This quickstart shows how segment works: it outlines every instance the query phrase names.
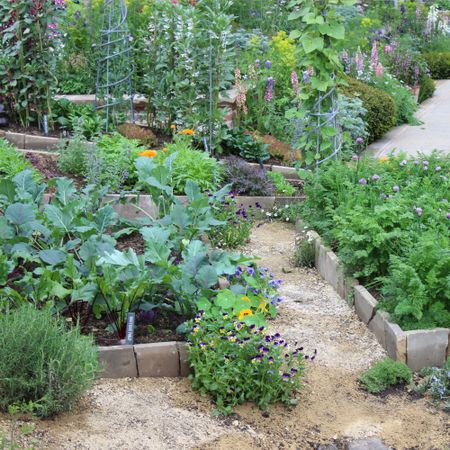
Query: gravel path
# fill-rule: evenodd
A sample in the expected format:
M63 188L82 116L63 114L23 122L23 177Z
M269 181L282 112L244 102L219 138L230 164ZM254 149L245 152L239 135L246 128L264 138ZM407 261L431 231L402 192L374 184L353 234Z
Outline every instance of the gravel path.
M384 356L384 352L371 333L357 318L352 310L314 270L297 269L291 266L290 260L294 247L295 234L292 225L279 223L268 223L254 230L251 241L244 251L261 257L260 265L268 267L284 281L280 291L285 300L271 326L290 340L301 342L307 351L318 350L317 361L309 364L298 406L292 409L275 404L267 414L250 404L238 407L235 414L224 419L211 416L213 406L208 398L201 397L191 390L188 379L145 379L99 380L73 412L59 416L53 420L37 421L37 430L32 437L40 442L39 448L54 450L148 450L235 450L318 449L320 444L336 444L328 449L345 449L348 442L372 436L379 438L396 449L444 449L450 446L450 416L431 407L426 399L415 399L403 391L383 397L375 397L361 390L357 381L358 375L374 361ZM7 418L0 415L0 428L7 428Z

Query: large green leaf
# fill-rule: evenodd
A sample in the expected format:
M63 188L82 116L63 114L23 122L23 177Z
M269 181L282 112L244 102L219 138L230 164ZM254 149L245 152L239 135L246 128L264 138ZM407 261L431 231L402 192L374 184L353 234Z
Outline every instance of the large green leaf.
M115 223L117 218L117 214L111 205L106 205L97 211L95 215L94 220L97 226L99 233L103 233L111 226Z
M56 181L56 192L55 196L62 205L66 206L70 201L73 197L76 192L76 189L73 181L67 178L58 178Z
M6 198L7 201L12 202L14 201L16 193L16 187L14 183L11 180L7 179L3 179L1 180L0 181L0 197L2 196Z
M51 205L45 205L45 212L48 218L56 228L61 229L68 231L70 230L73 218L72 214L68 212L64 211L58 207L50 204Z
M35 214L32 208L29 204L19 203L14 203L9 205L5 212L5 217L11 222L16 225L22 226L26 224L35 220Z
M307 54L312 52L316 50L323 50L324 46L324 41L323 37L317 37L305 36L301 41L302 45L304 49Z
M196 275L195 279L199 284L201 288L209 288L214 285L218 282L218 276L216 270L211 266L202 266Z
M66 253L60 250L56 249L49 249L45 250L42 250L39 252L39 256L41 260L50 265L57 265L65 261L67 256Z

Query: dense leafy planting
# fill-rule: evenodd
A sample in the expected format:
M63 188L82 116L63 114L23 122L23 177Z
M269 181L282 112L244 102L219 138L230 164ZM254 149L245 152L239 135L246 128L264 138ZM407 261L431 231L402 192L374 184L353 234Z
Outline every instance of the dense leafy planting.
M370 286L381 288L382 304L392 315L393 319L407 329L438 326L447 327L450 323L450 293L448 275L450 268L449 237L450 215L448 198L449 186L449 158L434 155L412 161L385 157L378 161L360 160L347 164L338 161L321 171L317 177L312 176L305 188L307 199L303 207L302 217L334 246L349 272Z

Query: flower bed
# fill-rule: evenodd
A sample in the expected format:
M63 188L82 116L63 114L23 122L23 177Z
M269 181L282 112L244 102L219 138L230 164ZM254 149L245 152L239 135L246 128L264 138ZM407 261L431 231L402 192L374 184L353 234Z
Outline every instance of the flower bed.
M315 266L323 278L332 285L341 297L354 304L357 315L368 327L375 334L378 341L392 359L406 363L412 370L417 371L426 367L441 367L450 355L450 328L437 328L422 330L405 331L399 326L391 321L389 314L378 309L378 302L364 286L360 285L356 279L346 276L344 266L335 253L328 248L317 233L309 231L309 238L314 241L315 257ZM299 231L304 231L303 222L299 221L296 226Z
M356 278L367 287L377 299L368 300L377 313L366 318L366 322L382 324L383 314L389 313L390 319L414 337L425 335L423 330L441 328L448 331L438 332L446 342L441 353L445 354L450 324L450 291L448 287L448 275L450 271L449 235L450 213L448 200L449 184L448 174L450 166L448 157L435 155L413 161L400 158L383 158L376 160L354 158L350 163L337 162L321 169L318 176L311 176L305 187L307 198L302 207L302 217L308 225L319 232L326 244L336 250L343 267L333 283L341 295L345 296L354 289L344 283L344 273ZM336 263L336 256L325 251L319 259L323 265ZM362 295L358 287L356 292Z

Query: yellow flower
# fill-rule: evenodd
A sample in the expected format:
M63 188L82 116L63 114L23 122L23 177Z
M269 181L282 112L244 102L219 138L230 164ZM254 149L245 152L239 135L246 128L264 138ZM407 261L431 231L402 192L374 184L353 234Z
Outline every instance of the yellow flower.
M173 130L177 129L176 128L176 125L174 124L173 124L169 127Z
M390 159L386 156L383 156L379 158L379 162L384 163L388 161Z
M177 133L184 135L190 135L190 136L194 135L194 130L190 129L184 129L182 130L181 130Z
M153 157L157 156L157 151L148 149L138 154L138 156L145 157L153 158Z
M240 311L238 316L238 320L242 320L242 319L247 316L251 316L253 315L253 311L252 313L251 309L245 309Z
M165 147L161 150L166 153L167 151L168 153L168 148L166 147Z

